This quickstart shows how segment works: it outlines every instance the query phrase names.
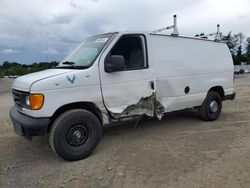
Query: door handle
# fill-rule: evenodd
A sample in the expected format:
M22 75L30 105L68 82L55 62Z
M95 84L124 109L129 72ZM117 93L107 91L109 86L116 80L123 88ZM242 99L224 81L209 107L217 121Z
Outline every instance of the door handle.
M152 90L155 90L154 81L149 81L150 87Z

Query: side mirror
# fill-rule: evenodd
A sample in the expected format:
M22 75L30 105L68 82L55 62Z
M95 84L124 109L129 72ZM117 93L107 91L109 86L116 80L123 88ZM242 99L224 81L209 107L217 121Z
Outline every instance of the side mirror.
M125 61L123 56L121 55L113 55L107 60L106 60L104 68L105 68L105 72L111 73L112 72L118 71L122 71L124 70L126 66L125 65Z

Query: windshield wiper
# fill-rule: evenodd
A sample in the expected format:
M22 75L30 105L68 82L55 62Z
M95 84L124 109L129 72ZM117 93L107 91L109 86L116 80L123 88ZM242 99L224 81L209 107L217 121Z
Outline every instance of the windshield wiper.
M68 65L72 65L72 67L75 63L76 62L64 61L66 62L62 62L62 64Z

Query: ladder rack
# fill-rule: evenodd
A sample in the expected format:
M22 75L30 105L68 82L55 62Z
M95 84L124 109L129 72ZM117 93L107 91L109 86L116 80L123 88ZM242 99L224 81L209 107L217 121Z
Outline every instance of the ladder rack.
M153 34L161 32L165 30L173 29L173 31L171 35L174 36L178 36L179 34L177 27L177 15L174 15L173 18L173 25L159 29L152 31L152 33L155 33Z
M152 31L153 35L154 34L161 32L165 30L173 29L173 33L172 31L171 36L179 36L179 33L177 27L177 15L173 15L173 25L159 29ZM217 32L205 35L199 36L195 36L198 38L204 37L215 36L214 41L221 41L222 39L222 33L220 31L220 26L221 25L217 24Z

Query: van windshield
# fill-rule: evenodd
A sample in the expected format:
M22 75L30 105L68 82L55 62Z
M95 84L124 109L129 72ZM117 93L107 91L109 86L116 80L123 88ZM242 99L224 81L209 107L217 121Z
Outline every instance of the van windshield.
M95 36L87 39L84 41L79 45L66 57L61 61L57 67L58 68L87 68L91 66L94 62L97 57L100 53L111 37L112 37L113 33L107 33L109 34L104 34Z

